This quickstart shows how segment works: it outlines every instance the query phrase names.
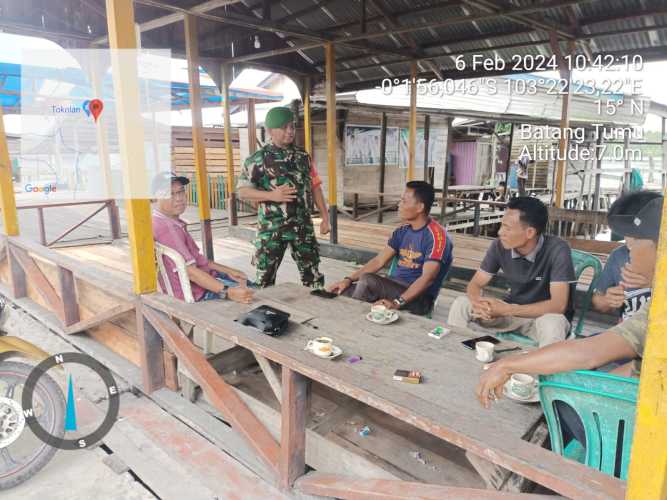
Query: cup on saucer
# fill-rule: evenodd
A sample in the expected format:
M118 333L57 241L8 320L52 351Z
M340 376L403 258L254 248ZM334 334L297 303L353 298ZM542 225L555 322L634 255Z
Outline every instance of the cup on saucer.
M511 376L509 383L509 389L514 396L521 399L528 399L534 396L535 392L537 389L537 383L535 377L527 374L516 373Z
M328 357L332 355L333 345L333 340L328 337L318 337L308 341L305 349L318 356L323 357Z
M374 321L380 321L378 322L384 321L389 318L391 314L391 310L383 305L380 304L371 306L371 315Z
M494 357L494 352L495 346L493 343L485 341L480 341L475 343L476 355L476 359L482 362L489 362L493 361Z

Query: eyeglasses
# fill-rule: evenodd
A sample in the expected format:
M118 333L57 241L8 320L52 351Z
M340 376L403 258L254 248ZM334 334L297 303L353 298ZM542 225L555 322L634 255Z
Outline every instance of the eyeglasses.
M185 197L186 195L186 190L183 186L182 188L175 191L171 191L171 196L175 198L178 197Z

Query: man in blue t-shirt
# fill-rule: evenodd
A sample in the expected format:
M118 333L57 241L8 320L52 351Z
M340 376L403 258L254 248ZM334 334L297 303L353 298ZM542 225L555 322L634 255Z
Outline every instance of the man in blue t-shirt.
M635 270L636 266L630 262L630 250L636 242L635 238L626 235L626 244L613 250L610 254L603 270L595 284L595 292L592 299L593 309L603 313L618 313L620 322L629 319L651 299L651 281ZM643 191L638 195L642 203L646 204L656 198L660 198L661 194L653 192Z
M428 216L436 195L432 186L424 181L412 181L408 182L399 204L399 216L405 224L395 230L383 251L354 273L328 288L328 290L367 302L381 303L390 309L404 309L415 314L424 315L430 312L444 280L453 260L453 244L447 236L445 228ZM392 260L396 255L398 261L395 270L389 277L376 274Z

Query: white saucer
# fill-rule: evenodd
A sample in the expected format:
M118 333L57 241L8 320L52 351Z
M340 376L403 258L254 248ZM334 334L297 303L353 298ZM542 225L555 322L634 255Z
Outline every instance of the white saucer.
M340 356L343 352L341 348L337 346L333 345L331 353L327 356L321 356L306 348L303 349L306 350L317 357L324 359L330 359L328 360L334 359Z
M386 325L394 322L399 319L399 315L397 311L392 311L392 313L390 317L384 319L379 321L374 319L371 312L370 312L366 315L366 319L374 323L382 325Z
M540 402L540 397L539 392L536 387L536 389L532 396L528 398L522 398L516 395L510 390L509 386L509 382L503 386L503 394L510 399L518 402L525 403L536 403Z

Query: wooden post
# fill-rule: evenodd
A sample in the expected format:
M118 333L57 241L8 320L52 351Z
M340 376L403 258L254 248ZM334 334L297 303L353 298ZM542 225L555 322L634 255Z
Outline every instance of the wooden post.
M247 107L247 116L248 138L248 146L249 154L251 155L256 152L257 148L256 126L255 103L255 99L249 97Z
M313 151L312 146L312 133L311 110L311 101L310 97L311 91L311 81L309 77L304 78L303 91L303 111L304 119L303 123L304 133L304 148L311 157L312 160Z
M150 200L145 198L148 184L145 165L143 122L139 109L139 89L137 60L126 56L120 56L124 49L136 49L137 45L135 30L133 0L106 0L106 7L114 87L116 102L120 151L127 203L128 230L133 271L134 291L138 294L155 292L157 283L157 276L154 258L154 243L152 229Z
M287 489L291 487L295 480L305 473L305 447L306 425L309 409L309 393L310 381L302 375L288 368L283 366L282 371L281 433L280 456L280 482L282 488Z
M622 193L627 193L630 189L631 171L630 173L631 166L630 159L628 153L627 153L629 146L630 135L627 130L624 129L624 143L623 147L624 159L624 169Z
M12 176L12 168L4 125L2 106L0 106L0 210L2 213L4 234L10 236L14 236L19 234L19 230Z
M120 216L118 207L114 199L109 199L106 204L108 213L109 220L111 231L111 236L112 240L121 239L121 233Z
M96 139L98 150L98 158L100 163L105 190L105 196L110 199L116 197L113 188L110 159L109 147L107 137L106 116L103 112L97 119L96 134ZM89 71L92 87L97 98L103 98L104 94L103 89L103 84L104 74L101 74L100 62L93 57L90 62L91 66Z
M514 128L514 122L512 122L510 126L510 137L508 147L508 162L506 170L505 183L502 197L502 201L505 201L506 199L509 180L510 169L512 164L512 151Z
M79 310L76 291L75 279L71 270L58 266L58 270L60 290L60 295L63 307L61 314L64 326L69 326L80 321Z
M39 207L35 210L37 210L38 223L38 227L40 238L40 243L45 246L47 245L45 226L43 207Z
M481 203L477 202L479 203L475 203L474 208L473 234L477 238L480 234L480 223L481 207Z
M162 337L157 331L153 324L148 321L144 315L144 304L139 300L136 304L136 315L137 337L140 352L142 375L142 380L144 389L148 394L165 386L165 378L164 347Z
M662 171L661 177L662 183L662 188L663 190L667 189L667 118L663 117L662 120L662 132L661 136L662 144L662 163L661 161Z
M562 106L560 126L561 132L561 137L559 143L559 152L554 175L555 179L554 206L560 208L564 207L567 173L567 166L568 136L565 132L569 125L569 110L571 79L571 72L562 55L555 35L552 31L551 36L552 49L557 57L561 79L566 80L566 87L562 96ZM569 48L569 54L574 54L574 41L568 42Z
M441 212L440 219L442 224L445 224L446 214L446 203L445 201L448 195L449 178L449 174L451 167L449 160L449 150L451 146L452 128L453 118L448 118L447 123L447 136L445 152L443 183Z
M235 183L234 175L235 177L233 158L233 148L231 136L231 105L230 101L229 88L232 78L230 65L222 64L222 75L221 82L224 105L224 134L226 158L227 170L228 214L229 214L230 225L234 226L238 224L237 217Z
M6 238L6 251L9 265L10 275L12 294L14 299L22 298L27 295L27 280L25 271L21 265L12 248L10 241Z
M424 164L423 181L428 182L430 177L429 172L429 151L430 129L430 116L426 114L424 121Z
M667 427L665 423L667 419L667 343L664 337L667 319L667 204L663 204L663 209L657 260L653 286L653 295L650 305L648 331L643 356L631 459L629 468L627 498L647 500L657 500L667 498Z
M417 71L417 67L416 62L412 62L410 68L410 100L409 123L408 150L408 158L407 181L410 181L414 179L414 175L416 152L416 140L417 118L416 104L417 98L417 85L416 81Z
M387 118L387 114L383 111L381 119L380 153L379 191L378 202L378 223L382 223L383 219L383 209L382 211L383 204L385 184L386 153Z
M327 151L328 187L328 196L330 215L331 232L330 233L330 242L335 245L338 241L337 226L337 189L336 140L336 98L335 75L335 50L332 42L326 42L325 47L325 65L326 111Z
M185 37L189 84L190 104L192 127L191 126L194 158L195 176L198 195L198 208L202 241L205 256L212 261L214 256L210 216L210 203L209 184L206 161L206 157L202 118L200 83L197 18L192 15L185 15L184 19L185 27Z
M601 179L602 157L597 153L601 150L602 140L602 134L600 133L596 141L596 158L595 167L596 173L594 179L594 187L593 200L591 206L593 211L600 211L600 199ZM592 239L594 239L599 229L598 225L594 225Z

